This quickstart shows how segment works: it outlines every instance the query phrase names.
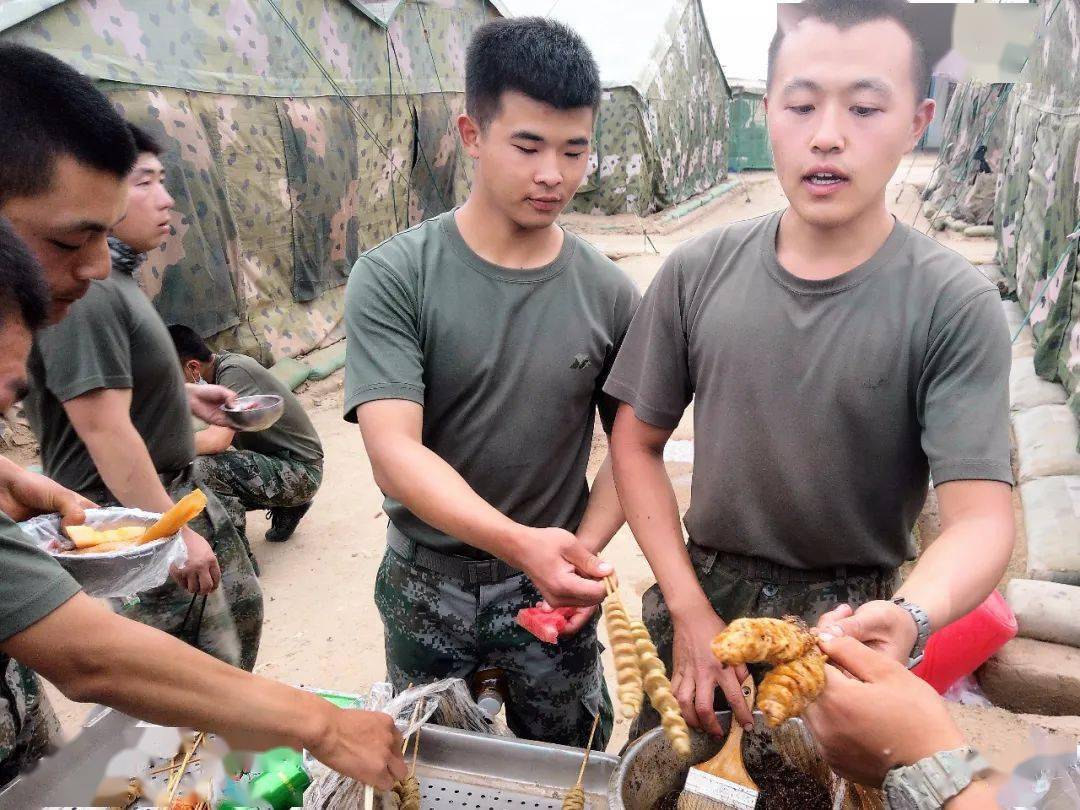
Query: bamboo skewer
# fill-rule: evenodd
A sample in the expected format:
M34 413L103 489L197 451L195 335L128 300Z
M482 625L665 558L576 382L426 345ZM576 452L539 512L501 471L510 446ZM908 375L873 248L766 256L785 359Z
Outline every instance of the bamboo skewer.
M194 755L203 741L205 735L201 732L196 735L193 744L190 749L186 754L178 767L170 778L166 788L167 797L166 804L170 805L173 803L181 781Z
M575 785L568 793L562 804L562 810L585 810L585 794L583 788L584 775L588 764L596 731L599 725L600 715L598 711L594 718L584 756L580 767Z

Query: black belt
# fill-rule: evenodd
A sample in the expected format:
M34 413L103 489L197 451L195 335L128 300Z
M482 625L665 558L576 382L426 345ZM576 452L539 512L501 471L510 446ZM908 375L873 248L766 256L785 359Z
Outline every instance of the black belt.
M715 550L690 541L688 547L691 557L709 569L717 563L747 579L763 581L781 585L793 583L809 583L841 581L851 578L869 576L881 577L892 576L895 570L872 566L837 566L813 569L798 569L756 557L728 553Z
M467 585L481 585L496 584L507 580L523 572L498 559L474 560L438 552L418 544L403 534L391 523L388 528L387 543L390 549L405 560L428 570L451 577Z

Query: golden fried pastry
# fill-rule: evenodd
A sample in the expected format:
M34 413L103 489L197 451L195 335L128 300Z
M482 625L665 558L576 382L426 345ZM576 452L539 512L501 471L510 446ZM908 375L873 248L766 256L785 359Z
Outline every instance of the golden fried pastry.
M788 719L801 715L808 705L813 702L824 688L826 656L815 646L795 660L779 664L767 673L759 687L756 704L758 709L765 715L767 725L774 728Z
M784 619L762 618L740 618L730 623L712 642L712 653L724 666L734 666L747 663L761 663L778 664L794 660L816 646L816 640L799 619L791 616Z
M673 695L663 662L659 658L655 647L644 624L639 621L632 621L631 631L635 639L635 644L640 670L642 674L644 690L648 695L653 706L659 713L665 736L675 752L682 756L688 756L690 752L690 743L689 730L676 700Z
M624 717L633 718L639 713L643 702L643 684L629 618L617 593L613 593L605 600L603 608L610 642L614 659L618 686L617 693Z
M583 789L579 786L570 790L567 794L562 803L562 810L584 810L586 797Z
M411 775L396 783L393 788L393 792L398 798L400 810L420 810L420 788L419 783L415 775Z

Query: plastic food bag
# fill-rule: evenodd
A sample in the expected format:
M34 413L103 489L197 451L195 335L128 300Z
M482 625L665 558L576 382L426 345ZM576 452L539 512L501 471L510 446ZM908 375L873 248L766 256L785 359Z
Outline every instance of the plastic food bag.
M54 557L83 588L88 595L98 598L127 598L165 583L173 566L181 566L187 561L187 550L179 534L143 545L106 553L68 554L62 553L72 545L61 529L59 514L37 516L18 525L34 544ZM119 507L86 510L85 525L103 530L125 526L142 525L150 527L161 515L141 510Z
M390 684L378 683L373 686L367 704L368 710L381 711L390 715L404 738L408 739L427 722L474 732L510 736L510 731L501 720L491 718L475 704L465 680L452 678L406 690L395 697ZM354 810L371 806L365 802L365 785L316 763L311 768L313 783L305 798L305 806L319 810Z

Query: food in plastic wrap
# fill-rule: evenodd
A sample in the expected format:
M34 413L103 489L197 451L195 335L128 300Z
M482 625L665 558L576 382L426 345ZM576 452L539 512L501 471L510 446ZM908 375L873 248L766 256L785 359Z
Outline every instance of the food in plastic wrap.
M761 663L778 664L794 660L816 646L816 640L799 620L789 617L784 619L764 618L740 618L730 623L712 642L712 651L717 660L726 666L735 666L747 663Z
M608 596L603 607L609 639L611 644L617 677L617 694L624 718L633 718L640 712L643 701L643 682L636 651L634 638L630 628L630 620L617 592Z

